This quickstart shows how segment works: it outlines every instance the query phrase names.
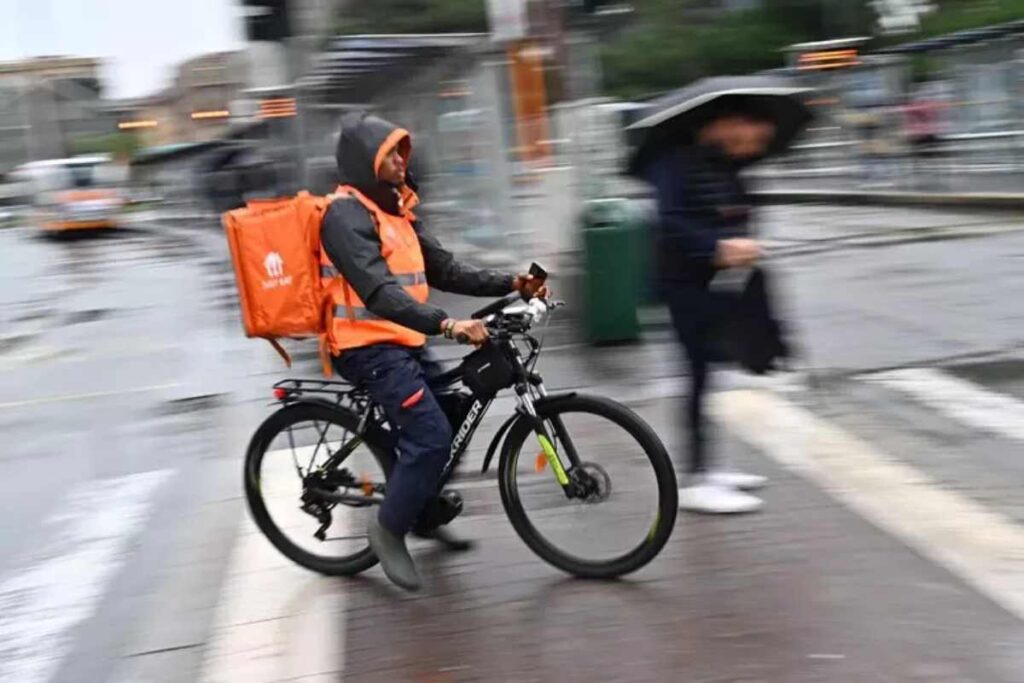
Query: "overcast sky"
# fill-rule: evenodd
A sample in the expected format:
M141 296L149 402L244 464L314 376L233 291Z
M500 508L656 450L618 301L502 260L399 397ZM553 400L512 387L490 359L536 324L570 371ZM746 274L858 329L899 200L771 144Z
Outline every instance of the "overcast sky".
M98 57L104 60L102 75L108 97L135 97L150 94L164 88L173 76L174 65L190 57L213 51L235 49L242 45L243 31L238 4L233 0L0 0L0 61L39 55L65 55Z

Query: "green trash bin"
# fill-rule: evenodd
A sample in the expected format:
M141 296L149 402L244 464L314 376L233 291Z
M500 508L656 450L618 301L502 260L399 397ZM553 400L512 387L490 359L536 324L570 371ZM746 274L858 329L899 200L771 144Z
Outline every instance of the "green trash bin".
M623 343L639 339L640 329L637 313L640 295L641 261L641 232L639 224L624 199L603 199L587 202L583 216L583 242L585 254L585 308L584 315L586 336L589 341L596 344Z

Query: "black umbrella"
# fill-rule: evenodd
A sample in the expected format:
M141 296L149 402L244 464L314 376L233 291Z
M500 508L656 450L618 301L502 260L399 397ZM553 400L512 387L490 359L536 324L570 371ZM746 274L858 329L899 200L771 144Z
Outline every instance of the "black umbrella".
M644 115L627 128L627 138L632 148L627 171L632 175L639 174L651 153L666 146L690 143L699 129L714 118L723 114L746 113L770 120L776 125L776 134L768 151L762 158L780 153L789 147L813 116L805 99L813 90L777 76L756 75L752 76L729 76L706 78L652 101Z

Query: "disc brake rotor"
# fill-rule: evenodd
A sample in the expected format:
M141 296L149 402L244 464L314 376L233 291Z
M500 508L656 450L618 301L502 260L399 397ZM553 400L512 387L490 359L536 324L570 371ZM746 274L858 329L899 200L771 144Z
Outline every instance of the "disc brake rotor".
M597 503L605 501L610 495L612 488L610 477L604 468L594 462L584 462L577 469L575 477L571 477L578 488L580 499L587 503Z

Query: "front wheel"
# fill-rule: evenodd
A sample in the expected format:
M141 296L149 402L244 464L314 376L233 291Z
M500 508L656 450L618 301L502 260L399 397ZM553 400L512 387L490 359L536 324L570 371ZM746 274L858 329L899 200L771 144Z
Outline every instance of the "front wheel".
M555 567L581 578L614 578L642 568L659 553L672 533L677 513L677 485L672 463L661 441L648 424L629 408L607 398L581 395L571 395L542 402L536 407L564 470L564 477L553 470L551 462L528 420L517 421L506 438L499 465L499 484L503 505L518 535L538 556ZM558 478L569 478L571 496Z

